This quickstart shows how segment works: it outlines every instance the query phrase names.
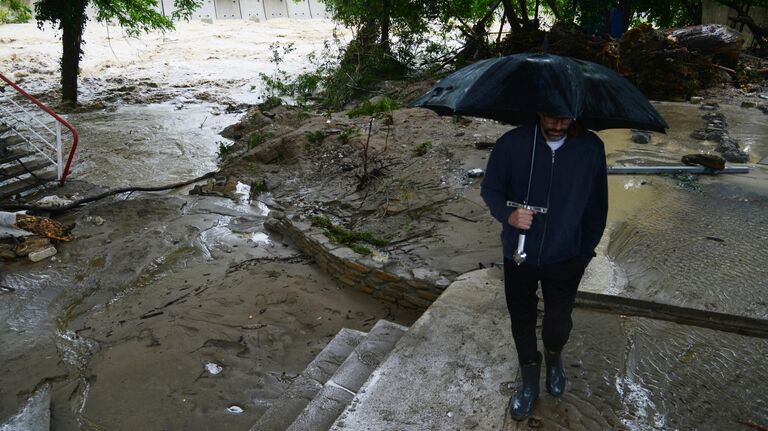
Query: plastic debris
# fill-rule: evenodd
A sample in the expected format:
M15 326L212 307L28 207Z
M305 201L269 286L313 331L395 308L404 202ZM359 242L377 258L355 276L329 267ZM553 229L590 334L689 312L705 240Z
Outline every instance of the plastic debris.
M475 178L484 176L484 172L483 169L477 168L476 168L468 171L467 173L470 178Z
M28 254L28 258L33 262L37 262L53 256L57 253L57 248L51 246L44 249L38 251L32 252Z
M227 408L227 410L228 412L238 414L243 413L244 411L241 407L234 405Z
M210 374L215 375L219 374L223 371L223 367L220 365L216 363L207 363L205 366L206 371Z

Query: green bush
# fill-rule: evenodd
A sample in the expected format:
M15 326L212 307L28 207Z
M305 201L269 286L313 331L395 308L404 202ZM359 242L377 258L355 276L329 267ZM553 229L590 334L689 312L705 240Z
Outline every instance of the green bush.
M384 113L389 113L398 108L398 103L386 95L373 104L369 99L356 106L348 112L349 118L354 118L360 116L375 116Z
M219 143L218 141L219 146L218 153L218 158L222 160L232 155L235 151L234 145L233 145L229 143L220 141Z
M23 7L18 10L13 10L8 8L4 6L0 6L0 24L20 23L24 23L29 21L32 17L29 9Z

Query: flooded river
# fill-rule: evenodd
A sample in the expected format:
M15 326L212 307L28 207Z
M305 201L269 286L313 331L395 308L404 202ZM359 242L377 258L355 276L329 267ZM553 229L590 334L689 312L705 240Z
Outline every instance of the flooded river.
M76 242L63 246L53 259L33 265L25 261L1 262L0 284L8 288L0 291L0 387L0 423L15 415L35 389L50 388L53 428L62 430L209 429L247 429L341 327L367 330L382 317L408 326L417 315L357 292L342 289L294 249L267 235L261 226L269 211L257 202L188 195L186 188L169 192L124 194L66 214L61 221L76 223ZM334 29L330 22L275 20L260 24L244 21L180 23L178 32L132 40L121 38L116 29L88 25L81 85L83 109L66 115L80 130L81 144L71 177L103 187L167 184L193 178L216 168L219 146L230 143L217 133L240 117L239 103L256 103L263 92L257 73L274 73L270 42L295 42L295 49L279 67L292 74L307 67L307 54L319 51ZM625 267L628 285L621 294L759 318L768 318L761 289L768 265L761 247L767 239L766 168L758 163L768 154L768 115L726 104L719 109L728 118L730 133L749 151L753 171L745 176L700 178L705 194L669 187L670 179L650 176L611 176L610 181L612 235L622 243L607 252ZM660 102L657 107L672 127L668 135L654 135L650 144L631 144L627 131L602 131L611 164L676 164L683 154L712 150L715 144L691 140L690 130L705 127L698 105ZM0 26L0 60L12 67L8 74L55 104L58 46L55 31L40 32L32 25ZM717 248L729 247L730 273L711 264L718 259ZM739 362L740 370L764 360L762 347ZM651 417L639 429L666 429L666 424ZM713 217L732 221L726 226L707 224ZM675 337L687 337L684 329L672 328ZM696 332L696 343L714 335ZM624 388L628 383L616 380L614 386ZM703 236L698 226L711 229Z

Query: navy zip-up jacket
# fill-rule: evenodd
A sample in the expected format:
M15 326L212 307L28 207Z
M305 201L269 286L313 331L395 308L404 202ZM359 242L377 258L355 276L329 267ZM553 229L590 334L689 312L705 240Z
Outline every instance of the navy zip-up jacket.
M523 203L527 193L534 134L536 132L535 158L528 205L549 208L546 214L535 214L531 227L526 233L525 251L527 255L526 265L536 265L556 263L579 257L586 266L595 255L594 251L605 229L608 206L607 175L604 144L593 132L588 131L580 136L566 138L564 144L553 153L539 130L535 132L534 125L525 125L512 130L498 139L491 153L484 179L481 185L481 195L494 218L501 222L503 227L501 236L504 256L511 260L517 248L519 230L508 224L508 217L516 208L507 206L507 201Z

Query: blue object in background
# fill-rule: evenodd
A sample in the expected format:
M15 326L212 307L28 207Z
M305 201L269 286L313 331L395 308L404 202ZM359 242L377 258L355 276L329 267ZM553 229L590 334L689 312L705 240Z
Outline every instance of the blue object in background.
M609 34L614 38L618 39L623 34L624 30L624 15L621 9L615 7L611 9L609 19Z

